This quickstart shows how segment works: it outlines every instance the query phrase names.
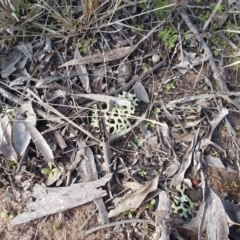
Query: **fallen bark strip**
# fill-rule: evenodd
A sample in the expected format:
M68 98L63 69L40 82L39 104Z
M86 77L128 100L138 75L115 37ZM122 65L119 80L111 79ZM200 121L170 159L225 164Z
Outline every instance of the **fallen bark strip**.
M182 18L185 22L190 30L195 34L199 43L200 43L208 57L210 66L216 77L217 82L218 81L221 91L228 91L227 85L226 84L224 80L220 71L216 65L211 51L206 43L203 39L203 38L199 33L195 25L193 24L192 23L189 18L185 11L181 10L180 14Z
M172 212L171 203L169 197L165 191L161 191L159 194L159 201L157 209L155 215L156 215L155 220L155 226L156 230L154 236L156 240L169 240L172 229L171 223L172 219Z
M36 198L36 201L32 202L28 204L28 211L16 216L12 221L11 219L10 225L12 226L24 223L49 215L67 210L77 206L79 206L107 195L106 191L98 188L105 185L107 181L111 180L112 174L106 174L104 177L95 181L84 183L75 184L68 187L50 188L46 187L36 184L33 189L32 197Z

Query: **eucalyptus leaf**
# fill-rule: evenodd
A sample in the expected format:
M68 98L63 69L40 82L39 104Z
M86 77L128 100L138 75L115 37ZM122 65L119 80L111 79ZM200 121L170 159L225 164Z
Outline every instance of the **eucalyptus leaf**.
M13 147L11 137L12 132L12 128L8 118L8 115L6 115L1 119L0 126L0 137L1 135L0 144L0 150L5 157L7 159L15 161L17 160L17 155Z
M13 124L13 141L16 152L21 156L22 156L29 144L31 137L29 132L26 128L24 122L28 123L28 125L33 126L37 125L36 124L36 115L32 108L32 106L31 102L27 102L22 105L19 109L16 115L16 117Z
M27 130L28 130L33 141L37 149L39 150L46 160L51 161L55 158L54 157L51 149L46 141L42 135L37 129L26 122L24 122L25 125Z

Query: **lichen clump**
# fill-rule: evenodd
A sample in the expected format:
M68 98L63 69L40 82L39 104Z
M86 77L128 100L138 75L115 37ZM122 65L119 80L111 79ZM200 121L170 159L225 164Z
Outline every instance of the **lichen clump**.
M102 104L102 112L105 119L106 124L107 128L110 133L110 134L114 134L119 133L125 130L131 126L129 119L134 113L135 112L135 108L137 105L137 99L135 94L128 93L126 92L122 92L122 94L119 94L118 97L126 99L130 101L131 101L131 106L120 106L116 105L112 107L112 109L111 110L109 104ZM92 111L92 124L95 128L99 128L98 117L98 113L97 109L96 109Z
M188 188L186 184L181 184L183 185L178 185L176 188L177 191L179 192L180 196L178 196L174 197L174 203L172 204L173 212L177 214L181 217L187 218L188 217L192 214L192 210L194 209L194 204L190 198L185 194L185 190L189 189Z

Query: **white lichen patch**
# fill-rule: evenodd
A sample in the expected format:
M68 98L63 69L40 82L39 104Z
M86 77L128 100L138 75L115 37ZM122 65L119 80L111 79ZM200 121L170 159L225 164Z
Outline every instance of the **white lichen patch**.
M102 107L102 113L105 119L106 124L107 128L110 133L110 134L114 134L119 133L125 130L131 126L131 124L129 120L132 115L133 115L135 111L135 107L137 106L137 99L135 95L136 94L131 94L126 92L122 92L122 94L119 94L118 97L126 99L130 101L131 101L131 106L119 106L117 105L113 106L110 110L110 108L109 104L103 104ZM95 128L99 128L98 111L97 109L96 109L92 111L92 123L91 123Z
M188 218L190 214L191 215L194 208L194 204L190 198L185 194L185 192L188 188L187 184L177 185L176 189L179 193L180 196L175 196L174 199L174 203L172 204L173 212L177 214L181 217Z

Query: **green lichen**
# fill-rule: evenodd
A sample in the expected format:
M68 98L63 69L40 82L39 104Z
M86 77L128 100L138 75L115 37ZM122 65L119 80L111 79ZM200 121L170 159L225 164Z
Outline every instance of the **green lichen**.
M187 184L177 185L176 189L179 193L180 196L176 196L174 199L174 203L172 204L173 212L177 214L181 217L188 218L192 213L193 207L194 209L194 204L190 198L185 194L185 192L188 188Z
M121 92L123 93L117 96L131 101L131 105L130 107L126 106L121 106L115 105L110 111L110 107L108 103L106 106L102 105L102 112L105 119L106 124L107 128L110 133L110 134L114 134L119 133L125 130L131 126L129 119L134 113L135 112L135 108L137 105L137 100L135 94L131 94L126 92ZM92 111L92 124L95 128L99 128L98 112L96 108L95 110Z

